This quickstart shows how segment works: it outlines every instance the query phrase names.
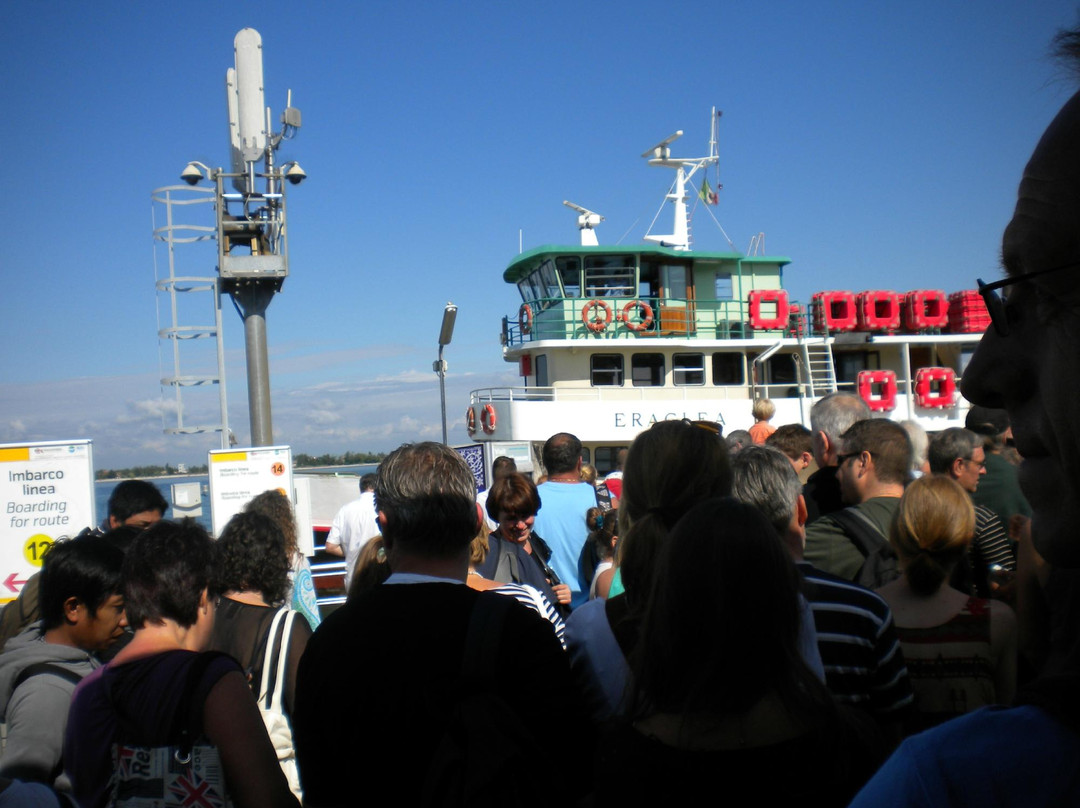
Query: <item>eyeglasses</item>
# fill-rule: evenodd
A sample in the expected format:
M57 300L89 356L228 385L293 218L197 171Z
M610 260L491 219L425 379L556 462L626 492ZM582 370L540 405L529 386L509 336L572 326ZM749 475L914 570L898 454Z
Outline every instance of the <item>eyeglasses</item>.
M978 290L985 304L995 331L1000 337L1009 336L1010 326L1008 304L1008 296L1003 297L997 290L1029 280L1036 277L1080 266L1077 262L1060 266L1009 277L989 284L984 283L982 279L977 279Z
M986 461L976 462L971 458L963 458L964 462L976 465L977 467L981 469L986 467Z

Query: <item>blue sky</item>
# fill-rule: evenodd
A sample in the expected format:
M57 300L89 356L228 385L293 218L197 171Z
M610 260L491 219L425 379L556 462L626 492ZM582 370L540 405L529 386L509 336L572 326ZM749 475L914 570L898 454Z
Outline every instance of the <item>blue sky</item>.
M797 300L825 288L972 288L975 276L995 274L1000 233L1010 215L1020 171L1043 129L1073 89L1046 55L1054 31L1077 20L1077 8L1058 2L763 2L751 3L349 3L171 4L34 2L13 5L0 32L3 174L1 199L0 442L91 437L97 466L202 460L216 438L163 435L171 406L160 390L155 291L150 190L174 183L189 159L222 166L228 161L224 82L236 31L250 25L262 33L267 102L278 116L290 87L304 127L278 154L301 162L310 179L290 195L290 277L268 311L275 437L301 451L385 450L405 440L438 437L438 385L431 369L442 306L451 299L460 307L447 381L452 442L466 442L462 416L470 388L515 383L514 367L500 361L499 323L520 301L500 274L519 246L575 242L574 215L559 204L566 198L603 213L600 243L638 243L668 187L670 173L646 166L640 152L678 128L686 131L675 154L704 153L710 106L722 108L719 221L741 251L762 231L768 252L792 258L785 282ZM225 310L230 421L242 443L248 434L242 324L232 308ZM698 249L725 249L723 238L699 211L693 235Z

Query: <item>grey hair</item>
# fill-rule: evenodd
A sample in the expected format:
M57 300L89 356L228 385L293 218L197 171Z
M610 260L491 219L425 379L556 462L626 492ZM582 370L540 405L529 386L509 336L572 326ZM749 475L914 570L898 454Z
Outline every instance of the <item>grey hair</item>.
M929 439L925 430L916 422L912 420L903 420L898 422L906 431L911 442L913 451L912 468L916 470L921 469L923 464L928 460Z
M477 530L477 513L475 505L475 479L464 460L457 452L439 443L404 444L386 457L378 468L375 491L376 508L387 517L383 529L384 542L389 550L400 541L411 552L437 558L453 557L466 549Z
M791 521L802 486L790 460L779 450L770 446L752 445L744 448L732 457L733 484L732 495L738 500L759 510L782 537Z
M934 435L930 442L928 458L931 472L948 474L955 459L970 460L976 448L983 447L983 439L975 433L965 428L952 427Z
M840 444L840 438L851 426L860 421L869 419L871 415L868 405L859 397L847 392L836 392L825 396L813 405L810 414L811 428L814 433L823 432L828 438L830 443Z

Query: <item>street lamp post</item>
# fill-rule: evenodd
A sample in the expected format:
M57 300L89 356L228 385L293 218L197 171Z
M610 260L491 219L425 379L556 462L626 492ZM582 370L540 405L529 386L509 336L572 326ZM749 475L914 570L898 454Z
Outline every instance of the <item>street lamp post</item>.
M439 375L441 410L442 439L443 445L448 445L445 388L445 376L447 368L447 364L443 358L443 348L451 342L457 313L457 308L452 302L448 302L444 310L438 342L438 359L433 365L433 370Z

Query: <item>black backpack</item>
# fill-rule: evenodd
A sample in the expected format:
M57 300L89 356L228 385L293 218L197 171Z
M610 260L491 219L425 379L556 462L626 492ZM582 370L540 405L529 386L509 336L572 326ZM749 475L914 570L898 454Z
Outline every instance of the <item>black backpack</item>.
M850 507L829 515L843 530L865 559L856 576L854 582L868 589L876 589L900 577L897 554L874 522L856 507Z

